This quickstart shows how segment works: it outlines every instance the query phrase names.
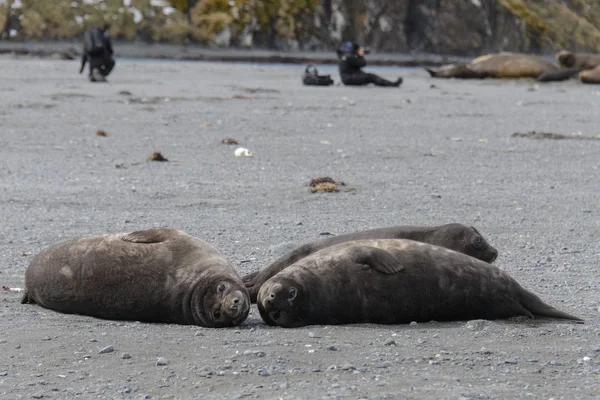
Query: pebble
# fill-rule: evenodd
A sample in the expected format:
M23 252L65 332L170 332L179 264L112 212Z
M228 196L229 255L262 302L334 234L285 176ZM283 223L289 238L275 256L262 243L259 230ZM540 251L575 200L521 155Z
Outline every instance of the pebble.
M562 365L562 363L561 362L556 360L554 360L550 361L550 364L552 365L559 366L557 365Z
M509 358L511 359L506 359L504 362L504 363L509 364L516 364L518 363L517 359L513 358Z
M331 345L333 346L328 346L326 349L330 351L336 351L338 350L335 346Z
M397 346L396 340L389 338L385 340L384 345L385 346Z
M310 338L320 338L322 337L318 335L314 332L309 332L308 335Z
M471 320L466 322L465 326L467 329L475 331L479 331L483 330L486 326L490 324L490 322L486 320L479 319L477 320Z
M204 336L204 332L203 334L202 332L198 330L198 331L195 332L194 336Z
M130 359L133 357L128 353L123 353L121 356L122 359Z
M429 360L429 365L440 365L440 362L437 360Z
M157 360L155 365L158 366L164 366L169 364L169 362L166 358L162 357L159 357Z
M355 368L352 364L348 363L347 363L343 365L341 369L344 370L354 370Z
M99 354L105 354L114 352L114 347L111 345L110 345L103 348L99 351Z
M43 398L45 396L42 394L34 394L33 393L32 398L39 399Z
M7 376L8 374L8 372L6 371L0 371L0 376Z
M259 377L260 376L267 377L271 375L268 371L264 369L260 369L258 372Z
M481 354L491 354L492 352L486 348L482 348L480 351Z

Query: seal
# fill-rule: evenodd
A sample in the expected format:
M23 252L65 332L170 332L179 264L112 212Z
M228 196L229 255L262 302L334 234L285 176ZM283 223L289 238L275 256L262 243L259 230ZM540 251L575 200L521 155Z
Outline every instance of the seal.
M600 84L600 66L598 66L593 69L582 71L579 75L579 79L580 79L582 83L591 84Z
M563 68L572 68L576 69L583 70L593 69L599 65L600 65L600 54L592 53L577 52L573 52L562 50L557 52L555 56L556 59Z
M474 59L469 63L465 64L450 64L437 69L426 68L430 75L437 78L460 78L464 79L475 78L527 78L525 77L538 78L543 74L556 71L560 68L553 63L542 58L528 54L504 52L488 54Z
M21 303L34 303L46 308L61 312L87 315L106 319L131 320L197 325L208 327L222 327L238 325L245 320L249 312L250 303L248 294L238 274L216 248L179 230L168 228L157 228L133 232L85 237L65 241L51 246L41 251L32 261L25 273L25 293Z
M261 285L274 275L301 259L317 251L330 246L349 241L367 239L409 239L432 244L458 251L490 263L498 257L498 251L487 242L476 228L457 223L443 225L431 227L415 226L397 226L374 229L350 233L307 243L285 254L259 271L246 275L242 278L250 294L251 301L255 302Z
M360 323L395 324L416 322L506 318L518 316L558 318L584 322L579 318L558 310L544 303L539 297L522 287L505 272L480 260L439 246L403 239L384 239L347 242L326 248L304 258L268 280L260 289L257 302L260 315L267 324L285 327L295 327L318 324L337 324Z

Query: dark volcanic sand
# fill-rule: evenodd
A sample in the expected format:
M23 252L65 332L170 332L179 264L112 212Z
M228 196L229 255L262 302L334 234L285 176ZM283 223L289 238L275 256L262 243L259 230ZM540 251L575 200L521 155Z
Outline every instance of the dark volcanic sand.
M600 89L573 81L530 88L534 81L433 81L422 70L379 69L389 79L403 74L405 82L400 89L301 86L301 68L207 63L119 62L108 84L92 84L77 73L78 62L0 59L0 285L22 288L26 265L39 250L64 238L165 226L178 227L217 246L242 274L260 268L294 244L315 239L323 232L337 233L396 224L436 225L456 221L478 227L501 254L495 263L552 305L586 319L584 326L556 321L507 320L382 326L369 325L317 326L289 330L264 326L255 308L242 327L218 330L183 326L110 321L53 312L34 305L20 305L20 293L0 290L0 399L40 398L315 399L325 398L456 399L579 399L600 397L600 296L599 292L600 220L600 140L540 140L510 136L516 132L537 131L598 136ZM308 185L312 177L328 176L347 183L339 193L312 194ZM237 146L218 143L231 136L254 154L251 158L233 156ZM157 150L170 162L145 161ZM158 357L167 358L167 365L156 366ZM99 354L109 344L115 351ZM96 130L105 130L107 137L96 136Z

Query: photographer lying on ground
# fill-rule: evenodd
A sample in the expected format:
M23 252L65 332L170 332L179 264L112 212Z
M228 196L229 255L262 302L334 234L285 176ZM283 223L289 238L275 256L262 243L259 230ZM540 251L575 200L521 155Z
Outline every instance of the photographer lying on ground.
M339 59L339 70L342 82L346 85L357 86L366 85L372 83L378 86L393 87L399 87L403 80L401 77L393 82L382 78L377 75L370 73L366 73L360 69L366 65L366 60L364 59L365 49L354 42L344 42L338 50L336 51Z

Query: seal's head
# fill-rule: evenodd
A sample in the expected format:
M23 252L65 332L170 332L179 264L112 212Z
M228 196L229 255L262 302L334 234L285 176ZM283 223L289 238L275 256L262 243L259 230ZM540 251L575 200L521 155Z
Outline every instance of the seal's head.
M242 282L228 277L220 277L209 281L198 284L191 298L191 306L192 318L196 324L207 327L227 327L236 326L242 323L248 317L250 306L250 298L247 290Z
M476 228L455 223L443 226L434 236L438 236L440 242L444 241L444 246L463 253L486 262L491 263L498 257L498 251L488 243L482 235ZM437 244L437 240L434 240L433 244Z
M262 285L259 292L257 300L257 305L261 316L266 323L270 325L276 325L284 327L296 327L304 325L304 306L306 303L305 293L301 285L297 282L287 277L275 276Z
M564 50L560 50L555 56L556 59L562 67L567 68L574 68L576 63L576 56L571 52Z

